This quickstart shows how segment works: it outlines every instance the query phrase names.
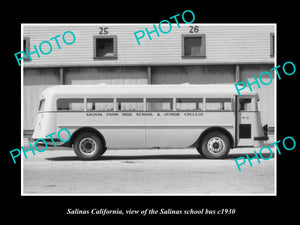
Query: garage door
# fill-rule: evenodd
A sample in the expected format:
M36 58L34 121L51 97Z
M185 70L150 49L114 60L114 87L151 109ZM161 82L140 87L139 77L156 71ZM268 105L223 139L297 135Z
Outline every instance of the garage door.
M35 125L38 106L40 94L47 88L53 85L59 85L59 69L54 68L48 69L24 69L24 76L23 81L24 79L23 94L23 130L27 131L31 131L34 129Z

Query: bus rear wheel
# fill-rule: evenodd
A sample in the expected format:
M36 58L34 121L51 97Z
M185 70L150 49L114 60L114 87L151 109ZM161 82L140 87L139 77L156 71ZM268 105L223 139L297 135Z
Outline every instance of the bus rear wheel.
M94 133L90 132L85 132L87 133L82 133L78 135L75 139L74 144L74 151L75 153L80 159L85 160L94 160L100 158L101 155L104 154L105 150L103 143L99 137L99 136Z
M200 145L197 149L199 153L201 153L205 158L214 159L218 159L225 158L229 152L230 150L230 141L227 135L226 136L223 132L217 131L212 131L205 135ZM201 148L199 152L198 148Z

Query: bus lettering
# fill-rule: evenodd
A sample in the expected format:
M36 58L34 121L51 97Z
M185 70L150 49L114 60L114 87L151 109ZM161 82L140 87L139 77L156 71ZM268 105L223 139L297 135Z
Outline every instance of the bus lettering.
M201 112L188 112L184 113L184 116L203 116L203 113Z

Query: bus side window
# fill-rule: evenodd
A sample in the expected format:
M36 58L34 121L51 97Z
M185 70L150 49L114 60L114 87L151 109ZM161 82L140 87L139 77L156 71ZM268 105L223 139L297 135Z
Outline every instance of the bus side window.
M203 111L204 107L203 103L203 99L201 98L176 98L176 110L182 111L187 110L192 110Z
M141 98L118 98L117 101L117 109L120 111L143 111L143 99Z
M254 110L251 103L251 98L240 98L239 100L239 104L240 108L239 106L240 111L254 111Z
M84 109L84 99L82 98L61 98L57 100L57 110L60 111L83 111Z
M147 106L146 110L151 111L171 111L173 108L173 99L171 98L150 98L146 99L146 106Z
M232 111L232 107L231 100L230 98L206 98L206 102L205 106L206 111Z
M94 110L105 111L113 111L114 107L114 103L112 98L88 98L87 101L87 110L90 111Z

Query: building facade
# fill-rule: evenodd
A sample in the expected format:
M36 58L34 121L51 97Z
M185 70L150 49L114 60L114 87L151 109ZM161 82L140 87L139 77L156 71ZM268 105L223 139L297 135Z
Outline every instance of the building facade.
M254 78L264 71L269 71L274 75L274 71L269 70L275 66L275 39L276 25L272 24L180 24L179 28L175 23L170 27L164 23L159 29L157 24L32 24L23 24L23 50L27 49L31 54L22 60L23 72L23 128L26 133L30 134L34 129L39 97L42 91L51 85L94 84L102 83L113 84L179 84L183 83L200 84L234 84L247 79L253 82ZM270 85L259 88L253 84L253 88L258 92L260 97L259 108L262 114L262 123L274 128L274 106L275 105L274 80ZM142 30L145 36L140 39L138 44L134 33ZM265 84L271 79L266 77ZM167 33L162 31L171 30Z

